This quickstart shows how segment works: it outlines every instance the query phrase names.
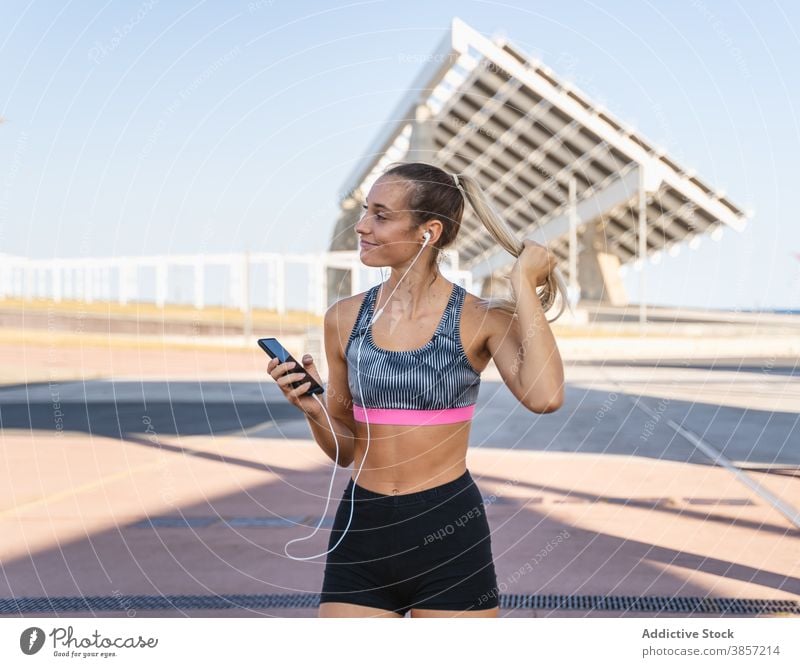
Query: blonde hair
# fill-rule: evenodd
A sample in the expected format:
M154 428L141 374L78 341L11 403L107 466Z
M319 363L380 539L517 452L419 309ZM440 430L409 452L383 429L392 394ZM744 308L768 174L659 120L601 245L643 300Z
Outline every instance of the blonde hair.
M408 205L413 221L418 225L436 217L443 223L443 230L437 246L432 246L435 251L435 261L440 258L439 251L454 242L459 231L464 210L464 201L468 202L484 227L501 246L514 257L519 257L525 246L499 215L478 183L472 176L449 173L434 165L422 162L400 163L391 164L383 175L392 175L408 180L411 184ZM548 275L545 285L535 287L544 312L552 309L560 293L561 301L559 312L549 322L555 321L569 304L566 284L558 269L554 266ZM516 316L517 306L513 291L510 297L492 297L484 300L486 308L497 308ZM503 275L510 280L510 272Z
M508 252L515 257L519 257L525 246L499 215L476 180L471 175L457 174L457 179L466 198L480 221L493 238ZM560 317L568 303L568 294L566 284L558 269L554 266L548 275L545 284L536 290L544 311L549 311L555 303L557 294L561 295L561 307L557 314L550 322L554 321ZM492 297L488 299L488 308L499 308L512 315L516 313L517 305L512 291L512 298ZM510 281L510 272L503 275Z

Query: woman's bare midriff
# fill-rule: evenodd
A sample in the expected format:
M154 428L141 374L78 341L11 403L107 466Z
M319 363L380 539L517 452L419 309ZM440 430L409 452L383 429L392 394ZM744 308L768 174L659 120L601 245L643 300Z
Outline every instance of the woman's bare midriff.
M444 484L461 476L466 468L466 457L471 421L452 424L421 426L401 426L385 424L369 424L370 445L367 451L367 424L362 422L356 422L355 455L351 477L355 478L366 451L367 458L356 482L361 487L386 495L412 493Z

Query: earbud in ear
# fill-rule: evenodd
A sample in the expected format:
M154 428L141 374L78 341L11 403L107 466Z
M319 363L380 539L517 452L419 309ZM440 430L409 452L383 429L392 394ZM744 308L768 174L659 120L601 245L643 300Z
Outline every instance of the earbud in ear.
M431 233L430 231L426 231L423 236L423 237L425 240L425 242L429 241L431 237Z

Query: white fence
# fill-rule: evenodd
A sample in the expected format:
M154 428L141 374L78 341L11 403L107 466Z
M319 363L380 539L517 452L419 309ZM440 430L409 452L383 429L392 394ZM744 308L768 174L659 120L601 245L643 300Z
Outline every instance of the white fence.
M248 313L254 306L275 309L280 315L286 312L288 298L290 303L306 303L308 312L322 316L328 305L327 269L350 271L352 295L381 280L380 269L362 266L358 251L333 251L306 254L251 253L124 257L35 259L5 255L0 257L0 298L40 299L115 302L120 303L152 301L159 306L189 303L199 310L208 305L232 306ZM446 277L470 290L472 286L471 272L458 270L458 256L448 251L440 269ZM207 273L212 268L223 269L226 293L217 303L209 304ZM306 280L288 285L287 270L300 266ZM176 284L192 297L187 300L170 296L170 291L175 291ZM266 279L255 281L251 277L258 269L266 271ZM154 283L149 295L144 282Z

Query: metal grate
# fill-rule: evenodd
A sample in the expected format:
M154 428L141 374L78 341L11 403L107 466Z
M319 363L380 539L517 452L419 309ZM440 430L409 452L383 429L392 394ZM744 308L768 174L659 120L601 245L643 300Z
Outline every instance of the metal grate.
M533 595L505 594L500 596L500 607L505 608L592 610L655 612L702 613L711 614L735 614L782 613L800 614L800 605L794 600L682 597L652 596L646 597L590 595Z
M117 597L113 596L61 597L32 597L12 599L0 599L0 614L19 613L74 612L99 611L118 611L122 614L131 609L138 610L177 609L286 608L317 607L319 603L319 594L304 594L244 595L215 596L211 595L145 596L138 595Z
M795 600L744 599L728 598L676 597L653 596L649 597L585 595L500 594L499 599L501 609L512 609L577 610L693 613L732 615L750 615L764 613L800 614L800 607ZM319 594L298 594L235 595L225 596L176 596L34 597L11 599L0 599L0 614L10 614L103 611L118 611L122 614L131 609L145 610L168 609L217 609L310 608L319 606Z

